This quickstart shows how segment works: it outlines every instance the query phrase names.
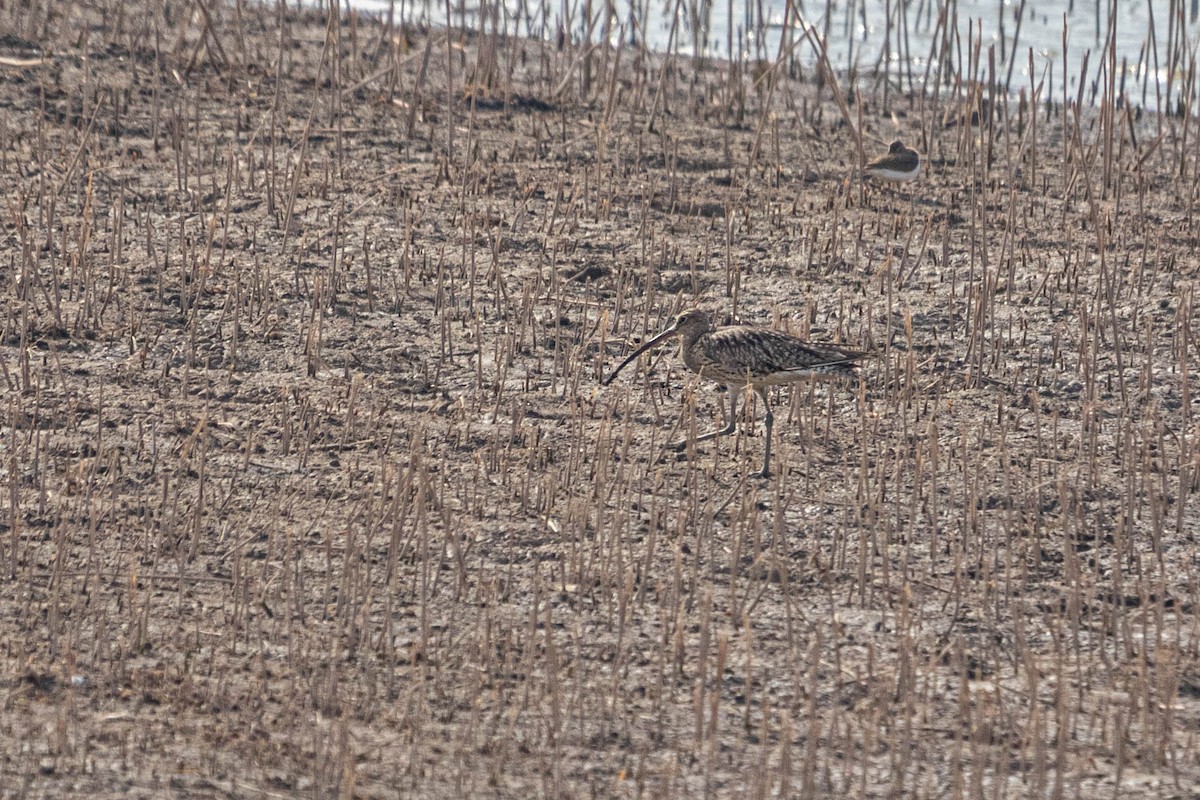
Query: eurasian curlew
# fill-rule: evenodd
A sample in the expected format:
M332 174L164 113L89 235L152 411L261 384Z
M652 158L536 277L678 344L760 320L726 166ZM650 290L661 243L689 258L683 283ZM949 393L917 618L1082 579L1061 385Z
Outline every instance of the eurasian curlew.
M761 477L769 477L773 415L766 391L768 386L786 384L808 377L844 377L855 375L857 363L869 354L832 344L813 344L787 333L754 326L733 326L715 329L708 313L698 309L680 313L672 325L640 346L602 382L608 386L623 368L649 349L674 335L680 336L683 359L687 367L703 377L725 383L729 390L729 414L725 428L700 435L695 441L702 441L736 432L737 395L749 385L762 399L765 409L765 450ZM678 448L686 445L686 440L673 445Z

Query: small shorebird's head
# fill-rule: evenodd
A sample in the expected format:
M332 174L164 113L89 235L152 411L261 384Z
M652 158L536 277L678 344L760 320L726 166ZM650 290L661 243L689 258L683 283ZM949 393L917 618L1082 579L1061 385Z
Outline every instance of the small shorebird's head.
M602 385L609 385L623 368L636 359L643 353L671 337L677 335L682 336L686 341L689 337L701 335L712 329L712 323L710 315L699 308L679 313L670 326L641 345L622 362L609 376L602 381Z

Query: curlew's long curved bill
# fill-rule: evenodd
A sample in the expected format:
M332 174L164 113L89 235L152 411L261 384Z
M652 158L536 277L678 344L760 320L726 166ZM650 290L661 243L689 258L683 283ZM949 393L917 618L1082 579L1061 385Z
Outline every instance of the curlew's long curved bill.
M663 341L672 335L676 333L677 326L673 324L668 328L644 343L632 353L614 370L602 381L602 385L607 386L612 382L623 368L636 359L645 352Z

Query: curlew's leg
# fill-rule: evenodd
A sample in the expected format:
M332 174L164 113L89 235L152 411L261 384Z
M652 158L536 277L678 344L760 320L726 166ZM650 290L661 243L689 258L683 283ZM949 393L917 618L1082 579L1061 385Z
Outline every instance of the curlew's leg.
M697 443L719 437L736 433L736 412L738 396L742 390L741 386L730 385L728 389L730 409L726 424L724 428L699 435L694 439ZM671 445L672 449L683 450L689 441L685 439Z
M768 478L770 474L769 468L771 452L771 448L773 421L773 414L767 396L765 388L756 387L756 391L763 401L765 412L765 434L764 461L762 470L760 474L762 478Z
M742 390L741 386L735 386L731 385L727 387L729 398L729 415L726 421L725 427L719 430L710 432L697 438L697 441L705 440L735 433L736 429L737 404L738 398Z

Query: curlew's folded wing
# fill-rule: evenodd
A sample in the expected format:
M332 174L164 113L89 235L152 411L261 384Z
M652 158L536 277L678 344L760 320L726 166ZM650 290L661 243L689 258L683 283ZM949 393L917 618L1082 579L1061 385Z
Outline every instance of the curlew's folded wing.
M703 355L713 371L754 381L788 380L807 375L853 375L857 361L866 354L836 345L809 343L783 332L747 326L735 326L718 330L706 337Z

